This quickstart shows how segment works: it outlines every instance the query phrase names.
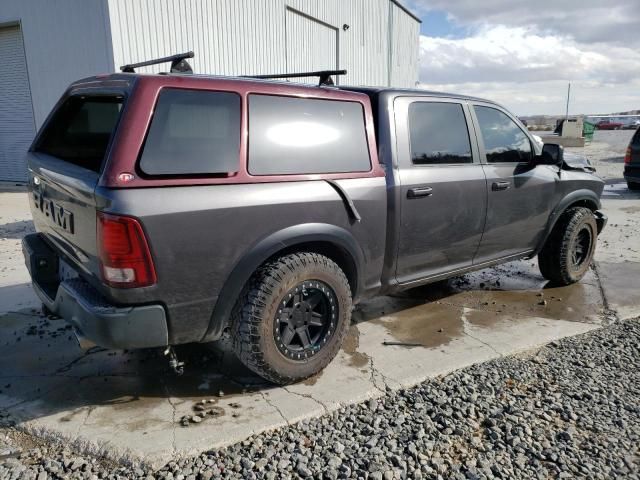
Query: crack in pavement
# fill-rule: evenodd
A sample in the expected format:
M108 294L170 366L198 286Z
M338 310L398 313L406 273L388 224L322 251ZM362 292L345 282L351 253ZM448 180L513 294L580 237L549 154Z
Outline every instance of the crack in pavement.
M266 403L276 410L281 417L285 422L287 426L288 426L292 425L277 405L274 404L267 396L263 391L258 391L258 392Z
M492 345L476 337L468 332L468 330L471 326L466 316L467 307L463 307L462 312L461 318L463 325L463 334L486 346L501 358L505 356L500 352Z
M176 420L176 416L177 410L176 405L172 402L171 397L170 391L167 385L163 380L163 386L166 393L166 399L172 409L172 448L174 457L177 451L176 434L177 425Z
M87 413L81 424L79 425L76 433L76 437L80 437L80 433L83 428L85 427L90 415L96 407L94 406L88 406L82 408L86 408Z
M386 389L390 387L386 383L386 377L382 374L375 368L373 358L369 356L370 377L370 381L375 388L382 393L386 395ZM382 382L385 388L379 387L376 380L376 375L378 375L382 378Z
M100 347L92 347L92 348L83 353L83 355L62 366L57 369L54 373L62 373L70 370L72 366L76 364L85 358L94 354L95 354L107 351L107 349Z
M592 264L592 269L594 273L597 283L597 288L599 289L603 302L604 317L603 320L604 321L609 319L609 317L613 317L615 322L620 320L619 319L616 311L611 308L604 289L598 268L598 264L595 260Z
M286 387L282 387L286 392L295 395L305 398L307 398L313 401L322 407L325 413L330 413L330 412L328 408L324 403L319 400L315 398L310 394L301 393L292 391L290 390Z

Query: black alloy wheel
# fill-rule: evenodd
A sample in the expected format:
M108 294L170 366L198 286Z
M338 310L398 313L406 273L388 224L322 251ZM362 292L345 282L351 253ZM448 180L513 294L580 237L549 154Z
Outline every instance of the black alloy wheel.
M308 280L300 283L285 294L280 303L274 324L274 337L278 350L289 359L296 360L305 360L320 351L329 340L335 331L335 327L338 316L338 301L335 293L326 283L316 280Z
M572 265L574 269L580 269L584 263L586 259L590 257L592 240L593 242L591 229L586 225L581 228L576 237L574 245L571 253Z

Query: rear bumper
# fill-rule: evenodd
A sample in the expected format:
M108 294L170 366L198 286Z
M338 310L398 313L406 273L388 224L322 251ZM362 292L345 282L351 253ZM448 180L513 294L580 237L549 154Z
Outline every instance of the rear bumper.
M168 329L165 311L162 305L122 306L111 305L90 285L79 277L59 281L58 276L58 256L38 234L29 234L23 240L22 245L26 264L31 276L34 290L43 303L53 312L71 324L80 340L108 348L118 349L159 347L168 345Z

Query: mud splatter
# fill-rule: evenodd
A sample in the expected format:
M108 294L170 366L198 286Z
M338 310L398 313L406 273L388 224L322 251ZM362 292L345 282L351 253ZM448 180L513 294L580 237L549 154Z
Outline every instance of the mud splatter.
M357 325L352 325L347 333L343 343L343 350L349 357L349 365L357 368L361 368L369 364L369 356L362 352L358 351L359 345L359 338L360 334Z

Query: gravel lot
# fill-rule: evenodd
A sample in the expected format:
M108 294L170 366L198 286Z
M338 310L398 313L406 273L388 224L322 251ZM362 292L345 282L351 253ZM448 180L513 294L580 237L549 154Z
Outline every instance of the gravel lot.
M343 409L333 414L255 437L229 448L204 454L194 459L173 463L154 473L138 468L115 468L94 459L76 457L69 451L33 445L20 453L11 446L21 441L17 432L7 429L4 439L0 439L0 479L33 478L103 478L144 477L187 479L232 478L360 478L381 479L404 478L640 478L640 322L629 321L614 324L592 333L559 341L527 356L505 358L472 367L410 389L389 393L382 398Z

